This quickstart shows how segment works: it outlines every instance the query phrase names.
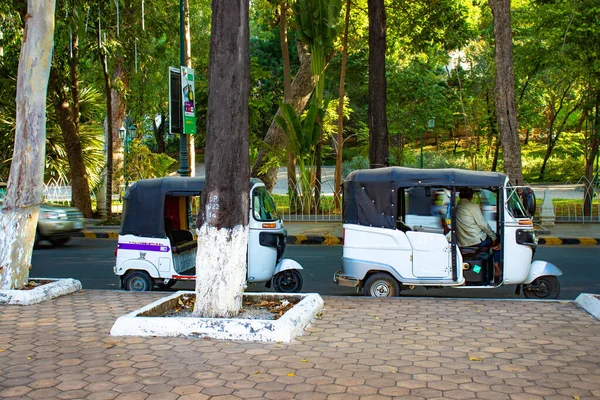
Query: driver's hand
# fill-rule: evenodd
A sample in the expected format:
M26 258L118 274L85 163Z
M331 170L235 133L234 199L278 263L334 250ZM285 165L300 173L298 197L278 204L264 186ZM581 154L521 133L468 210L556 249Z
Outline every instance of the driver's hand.
M491 248L493 249L491 250L500 250L501 246L500 242L497 238L492 244Z

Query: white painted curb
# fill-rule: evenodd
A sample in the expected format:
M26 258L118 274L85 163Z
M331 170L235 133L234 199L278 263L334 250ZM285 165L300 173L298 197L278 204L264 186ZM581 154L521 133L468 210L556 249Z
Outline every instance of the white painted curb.
M575 299L575 303L597 319L600 320L600 295L598 295L587 293L582 293Z
M66 279L40 278L30 278L29 281L53 281L47 284L36 287L30 290L0 290L0 304L19 305L30 305L35 304L78 291L82 289L80 281L68 278Z
M272 342L289 342L301 335L306 327L313 321L323 308L324 302L318 294L246 293L243 297L254 297L278 299L289 297L295 298L302 297L301 301L289 310L279 320L237 319L186 317L155 317L143 316L153 309L186 294L193 294L193 291L179 291L170 296L158 300L144 307L126 315L119 317L112 327L110 334L116 336L206 337L217 339L240 340Z

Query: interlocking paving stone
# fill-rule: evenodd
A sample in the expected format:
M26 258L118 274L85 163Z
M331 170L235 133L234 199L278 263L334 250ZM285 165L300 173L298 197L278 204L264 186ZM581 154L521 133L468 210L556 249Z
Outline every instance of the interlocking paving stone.
M109 331L116 318L162 297L161 293L137 293L114 291L83 291L31 306L0 306L0 399L55 399L118 400L281 399L469 399L544 400L600 397L600 322L570 302L497 301L407 298L375 299L356 297L325 297L325 309L321 317L294 342L285 344L174 338L110 337Z

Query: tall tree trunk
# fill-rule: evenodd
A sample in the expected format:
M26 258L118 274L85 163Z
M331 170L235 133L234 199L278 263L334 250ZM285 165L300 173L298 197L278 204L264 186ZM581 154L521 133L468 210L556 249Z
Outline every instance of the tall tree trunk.
M597 162L596 158L598 153L600 142L600 136L598 126L600 122L599 108L600 106L600 90L596 89L594 122L590 134L590 139L589 152L586 159L585 172L586 179L585 181L584 204L584 215L592 217L592 205L594 194L594 161Z
M494 142L494 139L498 137L497 122L494 113L492 109L492 104L490 100L490 96L489 91L486 91L486 103L487 119L489 128L488 145L488 149L486 152L486 159L488 159L491 148ZM495 171L496 166L497 162L497 158L493 164L493 171ZM497 155L497 151L495 149L495 156Z
M548 134L548 135L546 152L545 152L540 170L539 175L539 180L543 180L547 163L553 151L555 142L552 139L552 134L550 130Z
M190 31L189 8L189 0L184 0L184 65L189 68L192 68L191 51L191 35ZM196 170L195 165L196 161L195 152L195 137L193 134L185 135L187 140L188 162L189 164L190 176L195 176Z
M55 104L56 111L61 118L59 119L67 153L69 164L72 192L73 205L82 211L83 215L87 218L92 218L92 213L90 191L87 172L83 157L80 135L80 121L79 116L80 112L79 99L79 79L78 64L79 60L78 35L73 33L72 44L72 56L70 62L70 80L71 108L66 95L60 104Z
M368 115L369 137L369 156L370 168L377 168L389 166L389 144L386 112L387 96L385 70L386 42L386 18L384 0L368 0L369 34L369 94Z
M0 215L0 290L20 289L28 282L31 259L39 211L39 205L42 201L46 132L46 115L45 108L53 45L55 4L55 0L28 0L23 37L18 68L16 103L16 124L14 150L6 196Z
M347 0L346 7L346 11L344 29L344 33L342 43L343 48L341 69L340 74L340 82L338 106L338 127L336 153L336 161L334 183L334 193L335 209L341 212L341 181L343 158L343 141L344 143L343 132L344 106L345 92L345 83L347 64L347 57L348 51L347 47L348 37L348 32L351 4L351 0Z
M280 45L282 53L283 74L284 94L284 102L287 103L291 101L291 97L292 95L290 62L288 46L287 29L287 12L288 6L285 0L280 6L279 23ZM292 152L288 151L287 154L287 173L288 193L290 208L290 213L296 212L296 207L298 204L296 170L296 157Z
M166 122L164 113L161 112L160 117L161 115L161 123L157 126L155 119L153 122L153 131L157 145L157 153L165 153L165 142L164 137Z
M488 0L493 15L494 23L496 73L495 101L497 118L503 152L504 164L504 170L513 184L523 184L523 179L521 153L518 131L514 85L513 52L510 11L510 0Z
M106 100L106 130L105 134L106 152L106 189L105 200L106 204L105 208L110 217L112 214L112 199L113 161L113 120L112 93L111 82L108 70L107 57L101 45L101 38L99 33L98 39L99 51L99 56L102 66L105 86ZM100 33L100 20L99 23L99 31Z
M111 109L112 131L112 142L113 170L123 170L125 157L125 140L120 138L118 130L124 126L127 115L127 105L125 95L129 86L130 74L126 67L125 62L126 61L123 57L119 57L116 61L113 74L112 82L119 82L123 85L119 88L111 86ZM113 192L118 188L112 187Z
M260 178L270 191L274 187L277 176L278 166L268 166L271 159L271 154L276 153L285 147L286 143L286 138L284 133L275 121L275 117L282 114L279 108L270 125L264 140L266 145L264 149L260 151L252 168L251 176ZM289 103L297 113L303 110L308 102L312 93L315 88L315 81L311 71L311 57L306 47L300 45L298 46L301 65L291 85L291 97Z
M499 156L499 152L501 145L500 139L498 135L497 134L495 144L494 155L491 168L491 171L497 171L498 160Z
M203 208L198 213L198 250L196 276L196 291L195 314L211 317L228 317L238 313L242 305L242 299L246 276L246 260L248 235L249 201L248 183L250 178L249 169L248 103L250 88L249 33L249 0L222 0L212 2L212 23L209 72L209 92L207 120L206 182L202 195Z
M71 88L71 100L64 90L63 84L55 69L51 69L49 88L55 94L51 97L53 100L53 104L65 144L69 166L72 190L72 195L73 205L81 210L86 218L91 218L92 214L89 187L82 151L81 143L79 133L79 112L78 95L74 97L73 92L78 90L76 86ZM73 70L71 78L73 78Z

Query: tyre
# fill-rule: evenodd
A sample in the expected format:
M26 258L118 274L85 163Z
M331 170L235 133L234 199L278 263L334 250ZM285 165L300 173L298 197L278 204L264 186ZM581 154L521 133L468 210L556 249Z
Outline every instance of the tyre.
M175 279L171 279L166 283L164 283L164 280L162 280L156 285L161 289L168 289L175 285L177 282L177 280Z
M52 245L57 246L61 246L65 244L72 238L69 237L65 237L67 238L56 238L48 239L48 240Z
M558 298L560 291L560 283L558 279L554 276L541 276L528 285L523 291L525 298L550 299L554 299Z
M301 291L303 283L302 277L299 271L294 269L286 270L280 272L273 277L273 287L277 292L290 293L297 293Z
M147 272L141 271L135 271L137 272L132 272L126 275L124 279L124 289L131 291L151 291L153 287L153 282Z
M366 281L364 285L364 295L374 297L392 297L399 296L400 292L400 286L397 280L390 275L386 273L375 273L369 277Z

